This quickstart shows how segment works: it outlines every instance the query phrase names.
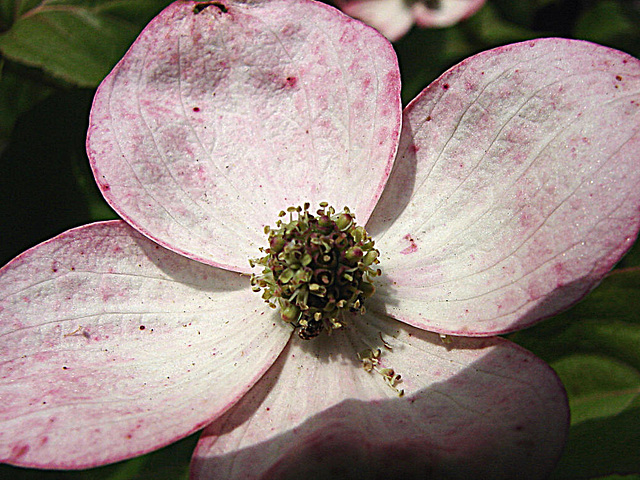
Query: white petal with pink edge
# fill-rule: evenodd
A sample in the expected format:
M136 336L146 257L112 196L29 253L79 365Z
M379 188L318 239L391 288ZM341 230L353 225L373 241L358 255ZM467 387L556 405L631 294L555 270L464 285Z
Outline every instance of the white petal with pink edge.
M350 329L305 342L295 337L272 368L236 406L204 431L192 460L192 478L200 480L215 478L235 479L366 478L543 478L559 458L568 430L568 407L563 387L551 369L539 359L514 344L499 338L475 339L454 338L450 344L444 344L438 335L422 331L390 319L369 315L354 321ZM400 398L376 372L367 373L359 364L357 352L364 348L381 349L380 368L394 368L403 377L398 386L406 391Z
M98 185L113 208L135 228L166 247L197 260L236 271L250 272L248 261L264 243L263 226L274 224L279 211L289 206L326 201L340 209L347 204L361 222L368 219L385 185L397 147L401 118L399 69L392 47L379 33L326 5L309 1L275 0L245 3L225 0L217 2L175 2L149 24L120 63L102 83L93 103L87 148ZM299 22L300 18L313 18L313 22Z
M270 366L287 342L290 331L249 287L248 278L189 260L154 244L120 220L89 225L69 231L24 253L0 270L0 348L3 357L0 372L0 460L17 465L46 468L84 468L128 458L158 448L201 428L236 402Z
M586 42L557 39L542 39L494 49L466 60L439 78L406 109L398 159L378 208L367 226L381 252L383 275L379 288L369 307L431 331L461 335L489 335L523 328L570 306L591 290L634 242L640 222L640 61L623 53Z

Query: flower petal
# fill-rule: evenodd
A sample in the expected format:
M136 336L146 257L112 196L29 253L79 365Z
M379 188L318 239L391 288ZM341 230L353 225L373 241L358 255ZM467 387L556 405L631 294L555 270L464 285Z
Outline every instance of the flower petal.
M633 244L640 222L640 62L624 53L585 42L560 39L541 39L494 49L466 60L440 77L406 109L399 155L384 195L367 228L381 251L382 283L369 307L428 330L461 335L487 335L520 329L566 308L584 296Z
M69 231L24 253L0 270L0 349L4 358L0 366L0 461L17 465L52 468L83 468L124 459L163 446L204 426L236 402L270 366L287 342L291 330L273 317L259 297L248 288L248 278L188 260L149 241L120 220L89 225Z
M344 1L337 1L336 3L342 11L351 16L358 19L375 28L391 41L396 41L407 33L413 24L414 20L412 11L405 0L348 0Z
M310 1L278 0L246 2L224 0L217 2L175 2L153 20L97 91L91 116L87 148L95 176L107 201L135 228L170 249L206 263L243 272L251 271L246 259L257 256L257 248L265 243L263 228L276 222L278 212L292 205L328 201L339 209L347 204L362 222L369 218L387 179L397 147L401 116L399 71L392 47L380 34L326 5Z
M366 320L355 320L353 328L307 342L294 339L272 368L237 405L204 431L192 460L192 478L258 479L311 478L541 478L548 474L561 452L568 430L568 408L564 389L550 367L525 350L501 338L474 339L455 338L446 346L437 335L384 318L367 315ZM382 367L393 367L404 379L398 386L406 391L401 398L374 372L367 373L360 365L355 353L365 344L383 351L380 361Z
M473 14L483 6L485 0L435 0L435 7L430 7L427 2L417 1L412 5L412 9L417 25L424 27L445 27L453 25L458 22L465 19Z

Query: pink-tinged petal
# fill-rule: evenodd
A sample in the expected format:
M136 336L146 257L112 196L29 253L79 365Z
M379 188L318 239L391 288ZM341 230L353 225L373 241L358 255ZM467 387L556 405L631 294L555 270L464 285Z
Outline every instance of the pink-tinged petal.
M634 242L640 223L640 61L623 53L586 42L558 39L542 39L503 47L477 55L452 68L429 87L406 109L399 155L383 197L367 227L380 249L383 274L377 294L367 306L427 330L458 335L487 335L520 329L570 306L591 290Z
M362 21L376 29L391 41L396 41L408 32L414 22L413 12L405 0L348 0L344 1L337 1L336 5L347 14Z
M436 0L435 6L430 7L427 2L417 1L412 4L412 11L417 25L424 27L447 27L467 18L481 8L486 0Z
M175 2L149 24L126 55L101 85L93 102L88 139L88 151L95 177L107 201L135 228L168 248L203 262L241 272L251 271L247 259L257 256L257 248L265 244L263 226L275 224L278 212L292 205L328 201L339 209L347 204L362 223L369 217L384 187L396 152L401 121L400 84L396 57L390 44L379 33L324 4L295 0L274 0L245 3L222 0L218 2Z
M22 466L56 468L85 468L138 455L165 445L202 427L235 403L266 371L286 344L290 332L248 287L248 278L194 262L156 245L124 223L117 221L89 225L71 230L22 254L0 271L0 349L2 353L0 371L0 461Z
M367 315L364 320L355 320L350 329L306 342L295 337L272 368L237 405L205 430L192 460L192 478L201 480L216 478L250 480L316 478L544 478L560 456L568 430L568 407L563 387L550 367L525 350L501 338L472 339L455 337L450 344L444 344L438 336L386 318ZM365 348L381 349L380 366L393 369L403 377L399 386L406 394L400 398L376 372L367 373L359 364L357 352Z
M396 41L407 33L414 23L423 27L445 27L450 26L472 15L483 5L485 0L439 0L432 7L426 2L417 0L336 0L336 5L349 15L361 20L375 28L392 41Z

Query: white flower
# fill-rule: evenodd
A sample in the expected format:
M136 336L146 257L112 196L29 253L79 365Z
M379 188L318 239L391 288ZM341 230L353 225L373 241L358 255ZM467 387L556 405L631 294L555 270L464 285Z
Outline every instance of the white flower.
M161 447L206 426L193 459L194 478L310 478L314 476L425 475L456 478L544 478L560 454L568 429L568 410L562 386L549 367L524 350L494 335L522 328L566 308L588 293L632 244L639 227L640 62L626 54L585 42L549 38L506 46L469 58L434 82L401 113L399 72L392 46L375 31L325 5L305 0L276 0L247 3L222 0L218 2L176 2L154 19L97 91L87 145L93 171L104 196L125 221L100 222L71 230L20 255L0 271L1 380L0 385L0 458L6 463L41 468L86 468L131 457ZM264 232L288 206L323 202L350 209L376 242L382 271L364 315L348 314L345 327L304 341L250 288L250 262L267 243Z

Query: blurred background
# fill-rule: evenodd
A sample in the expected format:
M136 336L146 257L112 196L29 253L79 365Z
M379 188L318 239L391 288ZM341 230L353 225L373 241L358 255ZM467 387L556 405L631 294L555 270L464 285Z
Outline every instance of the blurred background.
M0 266L29 247L73 227L93 221L117 218L100 196L91 174L84 145L90 107L95 88L127 49L144 25L169 2L165 0L0 0ZM568 392L573 416L568 446L552 477L556 479L640 479L640 257L637 246L586 300L564 314L510 337L550 363L560 376ZM640 57L640 0L487 0L477 12L449 28L413 28L393 44L398 54L402 76L404 105L447 68L472 54L501 45L533 38L555 36L593 41ZM198 436L192 436L160 451L114 465L81 472L44 472L0 465L0 479L186 479L189 459ZM424 0L436 9L438 2Z

